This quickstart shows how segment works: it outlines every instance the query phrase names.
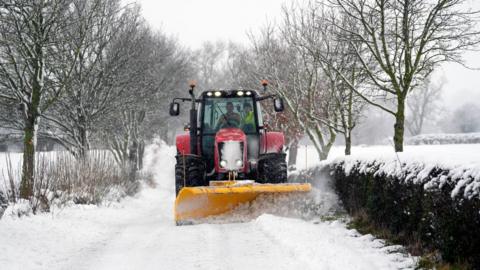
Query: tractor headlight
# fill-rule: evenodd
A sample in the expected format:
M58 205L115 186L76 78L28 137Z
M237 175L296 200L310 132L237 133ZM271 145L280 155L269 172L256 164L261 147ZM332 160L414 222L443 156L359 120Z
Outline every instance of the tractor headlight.
M220 166L224 168L227 166L227 161L223 160L220 161Z
M213 95L212 92L207 92L207 96L211 97Z
M237 94L239 96L243 96L244 94L244 92L242 91L238 91Z
M219 91L217 91L214 93L215 97L219 97L223 94Z
M239 159L237 160L236 161L236 166L238 167L242 167L243 165L243 161Z
M251 95L251 91L247 91L246 94L248 96L250 96Z

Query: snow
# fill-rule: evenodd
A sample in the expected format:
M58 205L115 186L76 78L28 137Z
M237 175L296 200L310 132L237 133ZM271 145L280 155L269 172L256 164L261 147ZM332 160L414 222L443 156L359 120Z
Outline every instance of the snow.
M227 217L222 221L188 226L175 226L173 220L175 150L169 147L153 145L147 148L146 169L154 173L156 188L144 186L139 194L133 198L128 198L108 206L75 205L44 214L19 218L7 214L0 222L0 265L2 269L205 269L413 269L417 259L398 251L396 246L387 246L381 241L369 235L361 236L356 231L347 229L344 222L314 220L295 217L286 213L253 215L251 219L238 222ZM314 199L324 203L319 212L328 212L336 203L336 195L327 196L328 190L315 191ZM259 200L254 208L259 210L268 202Z
M290 250L299 261L303 261L312 268L319 267L316 269L396 269L410 266L409 261L395 253L389 254L393 250L400 247L386 247L384 242L375 238L371 235L360 235L355 231L346 229L344 223L338 221L318 223L306 223L302 220L285 218L263 215L255 221L256 225L260 226L266 233L270 237L286 248ZM308 248L303 243L309 243Z
M4 213L6 213L10 215L17 215L19 216L30 215L34 212L33 211L31 204L28 200L23 199L19 199L15 204L10 204L4 211Z

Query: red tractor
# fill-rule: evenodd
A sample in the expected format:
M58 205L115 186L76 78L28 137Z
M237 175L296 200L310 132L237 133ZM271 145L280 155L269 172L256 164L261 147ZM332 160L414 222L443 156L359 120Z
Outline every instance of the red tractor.
M253 192L255 196L262 190L268 192L282 192L282 188L274 185L258 185L262 184L279 184L287 182L287 172L286 155L284 151L284 135L280 132L268 131L263 121L261 101L272 100L275 112L280 112L284 110L283 100L275 95L260 95L256 90L217 90L205 91L197 98L194 92L195 85L191 84L189 92L191 98L175 98L170 106L170 115L175 116L179 115L180 109L180 102L191 101L189 133L176 136L177 153L175 171L175 183L177 198L177 215L179 211L178 202L195 195L186 195L187 191L199 195L210 194L209 201L213 204L214 198L220 200L213 205L198 207L204 212L209 207L218 208L219 204L231 204L239 202L237 198ZM288 188L283 192L298 191L298 187L293 184L284 184ZM262 82L265 91L267 86L267 82ZM250 187L249 191L244 190L246 186ZM234 189L240 185L244 188ZM183 196L178 195L185 190ZM254 196L244 200L252 200ZM192 208L191 202L187 209ZM214 213L219 213L224 210L219 210ZM202 212L199 216L207 215Z

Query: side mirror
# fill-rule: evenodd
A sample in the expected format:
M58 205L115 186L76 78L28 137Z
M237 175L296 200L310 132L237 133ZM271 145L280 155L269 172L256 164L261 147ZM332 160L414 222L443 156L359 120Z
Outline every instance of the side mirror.
M180 107L179 103L175 102L173 102L170 104L170 108L169 113L171 116L178 116L180 112Z
M274 99L274 108L275 112L280 112L284 111L284 108L283 99L279 97L278 97Z

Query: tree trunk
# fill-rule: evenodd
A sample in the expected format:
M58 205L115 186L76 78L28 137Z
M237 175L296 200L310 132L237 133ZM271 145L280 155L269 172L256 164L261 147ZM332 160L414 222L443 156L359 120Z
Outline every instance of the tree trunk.
M24 141L22 173L22 178L20 186L20 198L25 199L30 199L34 194L35 155L37 142L36 140L37 126L41 96L43 87L43 54L41 46L36 44L35 48L38 58L34 66L35 76L32 82L32 89L30 99L30 104L23 104L24 116Z
M323 147L322 151L320 154L320 160L322 161L327 159L331 149L336 139L336 133L333 128L328 128L329 134L328 140L327 144ZM317 128L317 132L320 132L319 128Z
M326 160L328 158L331 148L332 147L334 143L336 138L336 134L334 132L330 131L330 135L328 143L324 146L321 153L320 154L320 161Z
M33 195L34 175L35 167L35 163L36 131L36 117L30 113L26 121L24 131L24 137L23 144L24 142L23 157L22 174L22 178L20 186L20 197L24 199L30 199Z
M398 99L397 111L395 116L396 120L395 124L394 125L394 147L396 152L403 152L404 131L405 121L405 100L404 98L399 96Z
M315 147L318 154L319 160L322 161L327 159L331 148L334 142L336 137L336 133L332 130L334 129L329 128L329 135L327 143L325 145L325 140L320 127L316 125L314 129L308 129L306 130L307 134Z
M131 182L135 182L136 178L136 173L138 169L138 143L136 139L133 140L129 150L129 171L130 169L129 175L129 179Z
M143 169L143 158L145 150L145 143L142 139L139 144L138 151L138 169L141 170Z
M323 140L323 137L318 138L316 132L309 128L307 128L306 132L308 136L313 144L317 152L319 159L322 160L322 155L324 144L323 142L320 142L320 140ZM321 133L320 136L322 136Z
M136 174L139 169L139 152L141 147L139 139L139 122L143 120L143 116L142 112L138 113L132 110L130 113L131 129L132 135L131 133L132 142L129 148L129 166L130 172L129 179L132 183L136 181Z
M80 144L80 148L78 150L78 158L82 160L86 160L88 152L90 149L89 134L86 117L82 115L79 117L78 130Z
M351 155L351 143L352 145L351 138L351 134L354 127L353 120L354 115L353 114L353 108L352 110L353 104L353 97L354 93L350 89L348 97L348 101L347 114L348 112L347 119L347 123L344 127L345 149L345 155L347 156ZM354 75L351 77L354 78Z
M344 139L345 137L345 155L351 155L351 143L352 145L351 139L351 135L349 131L346 135L345 133Z
M85 159L87 156L87 155L89 148L88 140L87 136L87 131L85 128L81 128L80 133L81 145L79 153L80 153L80 157L81 159Z
M298 151L298 142L296 139L290 146L289 150L289 154L288 165L289 170L295 170L296 168L296 163Z

